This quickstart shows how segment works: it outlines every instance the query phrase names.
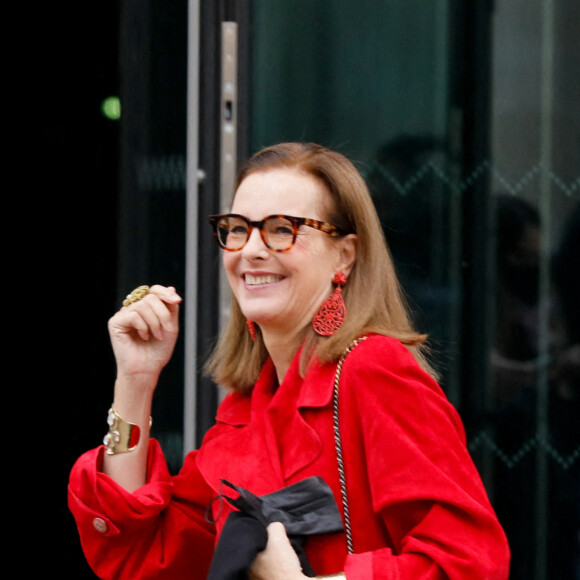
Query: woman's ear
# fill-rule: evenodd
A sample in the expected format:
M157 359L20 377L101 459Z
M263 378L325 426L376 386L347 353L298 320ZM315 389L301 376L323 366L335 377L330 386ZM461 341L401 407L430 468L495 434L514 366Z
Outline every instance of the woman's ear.
M348 277L356 261L357 243L358 239L356 234L348 234L339 240L339 264L338 271L342 271Z

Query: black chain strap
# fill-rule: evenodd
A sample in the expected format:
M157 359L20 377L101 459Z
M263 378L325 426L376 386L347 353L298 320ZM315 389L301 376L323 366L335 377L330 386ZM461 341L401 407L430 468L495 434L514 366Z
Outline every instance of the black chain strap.
M367 336L356 339L350 344L340 359L337 366L334 383L333 406L333 416L335 443L337 457L339 477L344 514L344 520L348 554L354 552L347 492L345 470L342 449L342 444L340 431L339 410L339 395L340 377L344 361L346 357L356 346L360 342L366 340Z

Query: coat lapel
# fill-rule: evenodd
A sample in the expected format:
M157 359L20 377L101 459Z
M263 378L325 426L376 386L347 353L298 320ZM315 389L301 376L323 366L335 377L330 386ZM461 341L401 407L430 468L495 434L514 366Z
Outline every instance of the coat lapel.
M229 394L219 406L215 424L208 432L198 453L198 465L205 479L218 494L221 487L220 480L224 479L249 490L256 495L261 495L275 491L283 486L278 454L275 443L266 422L266 410L272 398L275 373L272 363L268 360L251 394L241 395L237 393Z
M198 455L198 465L208 483L219 493L221 479L225 479L258 495L271 493L285 486L289 480L316 461L322 455L322 443L319 435L304 416L307 411L325 408L331 405L335 365L321 365L316 361L312 363L306 378L299 376L299 352L292 363L282 383L274 393L275 370L271 361L267 362L253 390L251 395L229 394L218 409L216 425L208 432Z
M320 366L316 361L311 366L305 378L301 377L299 371L299 355L297 355L275 397L269 410L269 418L277 440L281 464L282 475L285 481L295 477L297 473L305 469L318 459L322 452L322 444L319 434L308 422L303 411L326 407L331 403L332 389L333 365Z

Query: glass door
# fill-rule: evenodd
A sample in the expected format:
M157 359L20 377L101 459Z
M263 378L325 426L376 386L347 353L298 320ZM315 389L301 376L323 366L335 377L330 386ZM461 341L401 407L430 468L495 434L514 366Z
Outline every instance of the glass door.
M470 449L513 548L512 579L579 579L580 431L578 280L580 183L577 103L580 96L579 4L574 1L463 2L456 0L347 1L297 0L290 2L253 0L248 7L247 126L241 147L249 153L276 142L308 139L339 150L353 160L367 179L419 328L428 332L444 390L463 416Z
M558 578L575 580L580 578L580 324L578 266L580 259L580 126L577 109L580 96L579 31L580 6L575 0L496 2L492 24L492 52L491 153L489 169L492 212L493 266L490 271L494 289L489 374L484 407L486 417L471 444L476 456L486 449L497 509L510 539L513 557L513 578Z

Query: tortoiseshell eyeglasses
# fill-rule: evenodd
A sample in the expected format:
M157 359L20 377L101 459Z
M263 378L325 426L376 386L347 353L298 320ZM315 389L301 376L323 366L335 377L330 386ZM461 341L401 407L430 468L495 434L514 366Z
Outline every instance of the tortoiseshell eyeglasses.
M271 215L259 221L252 221L244 216L237 214L210 215L209 220L214 230L214 234L219 244L223 249L234 252L239 251L246 245L254 228L258 228L263 242L270 250L277 252L284 252L290 250L295 243L298 232L300 226L308 226L333 236L342 235L340 230L331 224L314 219L284 215Z

